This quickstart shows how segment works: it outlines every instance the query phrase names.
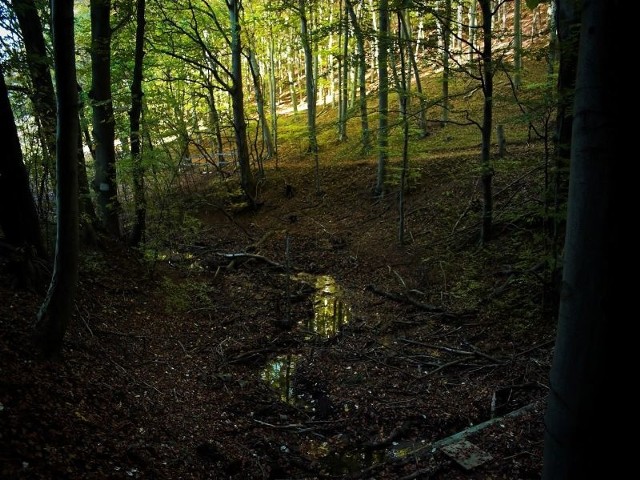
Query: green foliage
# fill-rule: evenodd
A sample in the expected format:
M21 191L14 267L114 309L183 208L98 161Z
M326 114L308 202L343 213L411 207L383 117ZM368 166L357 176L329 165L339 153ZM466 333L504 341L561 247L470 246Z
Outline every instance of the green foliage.
M419 186L422 175L422 168L418 167L409 167L405 174L405 191L411 191L415 189ZM392 188L400 186L402 171L402 165L389 165L385 185Z

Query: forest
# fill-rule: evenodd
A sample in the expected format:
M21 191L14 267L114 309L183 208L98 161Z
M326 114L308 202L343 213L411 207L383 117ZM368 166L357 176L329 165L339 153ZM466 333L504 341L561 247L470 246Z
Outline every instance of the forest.
M619 226L621 169L614 167L630 139L621 137L623 67L616 55L620 0L79 0L0 0L0 123L5 151L0 157L0 477L33 479L136 478L167 479L585 479L603 467L615 471L601 439L611 437L620 410L613 395L613 364L619 368L612 316L623 304L616 267L623 265Z

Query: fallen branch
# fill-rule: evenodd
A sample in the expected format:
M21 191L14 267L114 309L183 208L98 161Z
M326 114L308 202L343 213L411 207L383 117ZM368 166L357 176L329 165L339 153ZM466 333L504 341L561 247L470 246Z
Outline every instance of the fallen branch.
M464 355L473 355L476 353L472 351L468 351L452 348L453 347L442 346L413 340L403 337L401 337L397 340L407 343L422 346L428 348Z
M535 408L541 406L542 400L538 400L500 417L493 418L484 422L477 424L450 436L427 445L421 446L407 455L407 456L414 455L420 456L418 452L424 452L423 455L428 455L443 447L460 441L488 427L502 422L507 419L516 418L535 409Z
M305 425L300 423L288 424L283 424L279 425L273 424L259 420L254 418L254 422L258 423L258 424L272 428L279 429L296 429L303 428L307 427Z
M248 253L220 253L216 252L216 255L231 259L233 260L245 258L258 260L263 262L280 270L285 270L285 266L281 264L271 260L261 255Z
M377 288L373 285L369 285L365 287L365 290L370 291L376 294L395 301L403 303L408 303L421 309L427 311L435 313L445 313L442 309L434 305L422 303L415 300L405 294L400 293L400 294L390 292L386 292Z
M454 360L447 363L443 364L431 371L425 372L425 375L432 375L445 368L462 363L464 360L464 358L461 358Z
M452 435L428 444L422 444L413 450L408 447L402 457L394 461L377 463L360 471L358 476L362 477L379 468L385 463L391 463L395 465L402 465L410 462L414 462L418 459L424 460L432 456L441 448L458 442L470 436L496 424L503 422L508 419L516 418L537 408L543 404L544 398L533 402L521 408L506 414L501 417L496 417L463 430ZM404 478L416 478L411 475Z
M512 357L514 358L519 357L526 354L531 352L537 349L552 345L555 343L555 338L554 338L547 341L533 346L521 352L517 353Z

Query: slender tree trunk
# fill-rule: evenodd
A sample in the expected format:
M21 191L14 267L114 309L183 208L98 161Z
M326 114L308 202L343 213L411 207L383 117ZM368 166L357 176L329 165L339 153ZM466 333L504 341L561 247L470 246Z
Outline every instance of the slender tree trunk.
M214 93L214 87L208 82L207 89L207 101L209 108L209 121L213 130L216 142L216 152L218 159L218 166L224 165L225 161L223 147L223 141L220 126L219 114L216 105L216 101Z
M308 21L306 11L306 0L299 0L299 12L301 24L301 38L305 61L306 99L307 97L307 120L309 144L308 152L316 152L318 148L316 133L316 88L314 74L314 67L312 45L308 25Z
M442 31L443 39L443 48L442 61L443 65L442 80L442 101L441 124L444 127L447 123L449 119L449 96L450 58L451 53L450 49L451 31L451 17L452 13L451 4L451 0L444 0L444 6Z
M263 141L266 147L268 159L274 156L274 148L272 143L272 139L265 113L264 104L264 98L261 77L258 63L254 52L251 48L248 53L249 57L249 62L256 98L256 104L262 132Z
M315 179L315 186L316 194L320 194L320 180L319 167L318 148L316 126L316 94L317 96L314 63L313 46L309 28L306 10L306 0L299 0L299 13L301 24L301 40L304 53L305 63L305 72L307 107L307 120L309 143L308 152L314 155Z
M341 58L342 72L341 76L340 93L339 124L339 141L343 142L347 140L347 126L348 104L348 84L350 64L348 60L349 52L349 29L346 6L344 10L340 9L341 29L343 32L342 53Z
M379 52L378 38L379 40L379 30L377 25L375 12L378 11L374 6L373 0L369 0L369 10L373 12L371 16L372 32L370 41L372 45L370 58L371 62L371 67L372 73L379 73L377 61L379 56L378 50ZM370 81L374 82L373 77ZM379 81L379 78L374 79Z
M93 203L86 168L86 164L82 139L82 128L80 118L78 118L78 142L77 146L78 178L78 188L80 217L79 220L81 228L81 243L86 246L95 246L97 243L97 236L96 229L100 227ZM81 108L81 103L79 102L78 110Z
M78 119L79 123L78 156L78 181L80 208L80 222L82 229L82 242L86 245L94 245L96 242L96 231L100 226L93 202L87 171L83 140L83 135L88 150L93 161L95 161L95 152L92 143L90 134L84 116L84 106L82 88L78 83Z
M133 76L130 89L131 93L131 109L129 113L130 125L130 150L133 167L133 192L136 217L129 240L131 245L139 245L144 239L146 227L145 169L143 165L142 150L141 121L143 92L142 88L143 72L145 20L145 0L137 0L137 20Z
M53 40L58 113L57 118L57 147L56 151L57 179L57 233L54 268L48 292L38 313L37 335L45 358L57 356L62 350L64 336L73 314L78 276L78 253L79 243L78 236L79 214L77 166L77 149L79 132L78 111L78 98L75 61L73 0L53 0L52 6Z
M401 245L405 243L404 231L405 229L405 203L404 199L406 184L406 177L408 169L408 143L409 135L408 102L409 96L407 76L408 77L406 62L406 49L411 56L410 44L405 45L401 38L407 35L402 32L404 21L403 11L398 10L398 21L399 25L398 34L398 40L400 60L400 84L398 85L400 94L400 111L403 128L403 141L402 164L399 189L399 195L398 199L399 207L398 240Z
M247 138L247 128L244 110L244 100L242 76L242 53L239 17L239 13L241 9L241 0L229 0L227 5L229 11L231 27L232 70L233 82L231 96L232 102L234 130L239 164L242 189L253 207L255 203L255 181L251 171L249 150Z
M287 70L291 101L294 115L297 115L298 111L298 106L297 87L296 82L294 77L293 64L291 61Z
M514 85L516 89L519 89L521 84L522 58L522 38L521 15L521 0L514 0L514 15L513 13L514 24Z
M117 195L116 164L114 143L115 137L115 122L111 90L111 51L110 0L91 0L91 28L92 42L91 46L92 86L90 94L93 110L93 130L96 154L95 175L95 186L97 190L97 203L103 225L108 233L116 237L120 237L120 227L119 222L120 206Z
M378 53L378 76L379 80L378 111L379 116L378 133L378 157L377 176L375 192L375 196L382 196L385 190L386 170L388 155L388 93L389 88L388 75L389 13L388 0L379 0L379 7Z
M475 49L477 30L477 18L476 20L477 10L477 0L470 0L468 15L468 26L469 24L468 33L469 55L469 63L473 62L475 57Z
M270 97L271 123L271 133L272 137L271 142L273 146L273 151L275 158L275 167L278 168L277 145L277 98L276 83L275 60L274 61L275 53L275 44L272 30L270 30L269 59L269 66L270 64L269 73Z
M27 247L27 254L33 249L36 256L43 258L47 257L45 246L42 237L33 195L30 190L28 174L24 163L18 134L1 65L0 66L0 129L3 133L5 150L0 157L0 226L4 234L6 241L16 248ZM29 281L38 279L28 279Z
M621 136L624 119L620 114L625 89L623 67L611 53L618 48L619 15L623 8L622 2L585 0L582 19L573 120L568 214L562 287L556 343L550 378L550 392L545 419L545 434L543 480L574 480L594 477L594 472L607 472L611 478L623 478L629 474L618 472L611 462L611 454L617 453L615 447L603 445L603 439L615 439L623 416L628 416L628 410L621 408L620 399L615 393L618 388L617 371L629 353L615 353L614 349L623 350L624 342L613 340L623 334L619 322L613 320L632 303L623 287L619 269L628 250L622 243L620 222L625 221L621 189L625 183L621 176L627 173L619 161L632 147L632 140Z
M354 34L356 38L359 67L359 101L361 121L361 132L362 152L367 153L370 148L370 135L368 119L368 113L366 87L366 63L364 35L361 28L353 6L353 0L346 0L348 10L354 30Z
M556 16L557 18L556 8L557 10L557 4L556 0L550 0L548 10L549 17L548 19L549 41L549 45L547 59L548 68L547 69L549 76L553 75L555 66L558 48L557 27Z
M404 11L400 18L403 31L403 35L407 43L407 52L416 83L416 90L418 94L420 107L419 116L419 120L420 138L426 138L428 135L427 110L427 100L422 87L422 82L420 76L420 70L417 63L416 57L412 55L411 42L411 35L408 21L406 21L408 13ZM409 90L410 75L407 79L407 90ZM411 97L407 98L407 109L409 106L409 101Z
M481 244L486 244L491 238L493 210L492 184L493 172L490 150L491 144L493 97L493 69L492 46L492 12L490 0L479 0L482 14L483 28L483 49L482 53L483 87L484 104L483 109L481 166L481 178L483 190L483 201L482 222L480 240Z
M454 49L454 54L459 61L461 61L463 44L463 31L464 27L463 22L463 3L464 2L460 1L457 6L456 16L457 26L456 37L457 37L454 41L455 44Z

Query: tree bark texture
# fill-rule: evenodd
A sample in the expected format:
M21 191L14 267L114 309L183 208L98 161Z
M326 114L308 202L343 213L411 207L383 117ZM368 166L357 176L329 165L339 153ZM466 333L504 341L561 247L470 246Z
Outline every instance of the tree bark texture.
M492 9L490 0L480 0L479 3L481 8L483 25L483 45L482 58L483 80L483 93L484 97L482 131L481 176L483 195L483 202L482 221L480 239L481 244L485 244L491 239L493 215L493 201L492 188L493 168L491 164L491 155L490 151L491 143L493 99L493 68L492 45Z
M145 235L146 223L145 170L143 165L142 152L141 121L143 92L142 88L143 72L145 17L146 0L137 0L137 11L136 36L133 77L130 89L131 93L131 109L129 113L130 127L130 150L133 166L132 172L133 176L134 204L136 216L129 240L130 244L139 245Z
M79 134L77 85L75 61L73 0L53 0L52 5L53 37L54 49L55 75L58 111L57 118L57 146L56 153L57 193L56 197L57 231L54 267L51 281L48 292L38 313L37 334L44 356L49 357L58 355L62 349L64 336L73 316L78 275L78 228L79 220L77 147Z
M620 164L623 148L631 148L631 139L620 139L623 118L621 111L624 75L621 66L612 53L617 47L617 32L622 1L584 0L573 119L569 200L562 289L555 352L550 377L550 392L546 414L543 480L569 480L589 478L596 472L606 471L611 478L622 478L627 475L614 475L615 465L603 439L613 439L613 430L618 431L624 403L616 393L619 387L613 368L619 369L622 362L616 360L613 337L616 331L622 332L617 316L633 301L622 298L624 289L619 271L623 253L620 223L624 218L620 191L625 182L620 178L625 171ZM616 350L624 350L622 342L615 342ZM634 412L625 411L625 417Z
M16 248L26 247L34 250L36 255L42 258L46 258L46 249L42 239L38 217L33 195L30 188L28 175L24 162L18 132L15 122L1 65L0 66L0 129L3 133L5 150L0 157L0 225L6 241Z
M34 0L12 0L12 5L17 18L24 43L28 68L32 85L31 98L35 114L44 134L44 143L46 147L45 155L50 159L52 164L55 156L56 148L55 140L56 136L56 99L50 69L50 64L40 18Z
M97 199L98 209L103 226L108 233L116 237L120 236L119 214L120 208L117 193L115 143L115 122L111 89L111 32L110 18L111 0L91 0L90 8L91 20L91 53L92 87L89 95L93 110L93 132L96 156L95 167L95 187L97 191Z

